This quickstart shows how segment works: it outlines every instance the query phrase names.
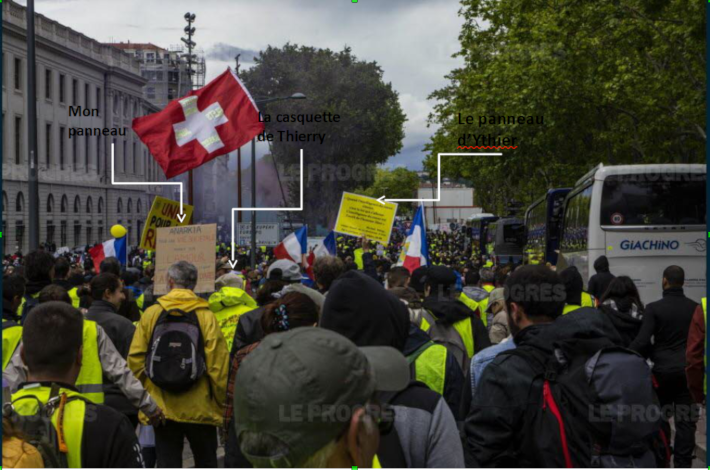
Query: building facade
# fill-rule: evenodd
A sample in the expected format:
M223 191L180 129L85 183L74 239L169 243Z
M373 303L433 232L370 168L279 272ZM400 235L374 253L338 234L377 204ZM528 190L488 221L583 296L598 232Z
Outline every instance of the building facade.
M426 222L428 225L441 224L445 224L453 222L458 223L465 221L471 216L482 212L481 208L474 205L474 189L463 185L449 183L443 181L441 191L441 197L439 202L424 202ZM428 183L422 183L418 190L418 199L432 199L436 198L437 189L436 184Z
M133 118L158 111L157 107L142 96L145 82L136 59L116 48L103 44L41 15L35 15L37 79L37 134L40 192L40 242L56 246L81 247L106 240L111 226L118 223L127 227L129 246L137 245L154 196L163 190L158 186L115 186L111 184L111 146L115 146L115 182L158 182L166 180L160 168L130 127ZM10 0L2 1L3 41L2 113L3 245L5 253L21 250L24 254L29 250L28 217L28 165L26 8ZM94 130L105 128L117 135L109 135ZM81 128L83 136L75 135Z

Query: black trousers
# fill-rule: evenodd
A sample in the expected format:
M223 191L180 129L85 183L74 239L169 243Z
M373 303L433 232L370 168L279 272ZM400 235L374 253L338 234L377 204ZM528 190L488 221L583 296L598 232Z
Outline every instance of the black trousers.
M169 420L163 425L155 428L157 463L158 468L183 468L183 455L184 439L187 438L195 461L195 467L200 468L210 467L214 468L218 467L217 452L217 430L215 426L175 422Z
M693 402L687 384L686 376L684 371L673 373L655 374L659 386L657 392L665 417L674 417L675 433L673 447L673 463L675 468L687 468L692 467L693 457L695 449L695 439L696 425L698 418L698 408Z

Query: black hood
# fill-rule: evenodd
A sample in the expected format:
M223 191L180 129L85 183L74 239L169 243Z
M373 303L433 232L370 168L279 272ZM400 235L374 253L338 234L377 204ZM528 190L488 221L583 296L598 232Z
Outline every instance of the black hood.
M431 340L430 336L424 331L415 324L410 324L409 333L403 352L404 355L407 356L413 353L422 346Z
M606 256L600 256L595 260L594 264L594 268L597 273L604 273L609 272L609 262Z
M70 281L62 279L56 279L51 283L54 285L60 286L61 287L68 291L74 287L76 287L70 283Z
M25 295L30 296L37 294L45 287L53 283L49 278L45 279L32 281L28 281L26 285L26 290Z
M404 349L409 332L409 311L402 301L369 276L359 271L347 271L332 284L324 304L319 326L336 332L348 338L358 346L391 346L401 351Z
M560 317L527 343L536 348L551 353L558 347L563 349L567 346L577 346L581 343L589 343L591 348L599 349L599 344L604 343L622 344L621 338L608 317L595 308L583 307Z
M449 324L452 324L456 322L473 316L473 311L463 303L457 300L449 298L440 298L436 295L432 295L424 300L423 307L435 316L438 322Z
M607 316L616 329L621 335L628 334L637 333L640 328L642 323L642 319L632 317L628 310L624 310L620 308L617 310L607 305L602 305L601 309Z
M11 301L3 298L2 303L2 314L3 320L13 321L17 321L18 319L16 315L16 312L11 309L12 305Z

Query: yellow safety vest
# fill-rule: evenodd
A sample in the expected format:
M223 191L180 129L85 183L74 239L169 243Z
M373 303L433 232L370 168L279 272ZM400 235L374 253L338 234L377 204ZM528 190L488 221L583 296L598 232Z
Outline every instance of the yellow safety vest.
M104 404L103 382L102 378L103 372L99 354L97 326L96 322L84 319L83 324L83 343L82 364L79 375L76 382L76 387L81 395L95 403L100 404Z
M78 292L78 287L74 287L68 291L69 297L70 297L72 302L72 306L77 309L79 309L80 305L80 298L78 295L77 290Z
M582 292L581 299L581 307L596 307L596 303L593 296L588 293L584 292Z
M708 377L707 370L707 298L705 297L701 299L702 309L703 309L704 323L706 329L705 342L705 346L704 361L705 371L704 390L704 394L708 395L707 394L707 375Z
M86 414L86 403L76 391L60 388L58 393L67 395L68 400L63 411L61 427L58 421L60 413L56 407L52 417L52 422L57 432L62 434L68 450L67 455L67 461L70 468L82 468L81 454L84 423ZM50 399L51 387L30 385L26 388L21 389L11 397L13 406L17 413L23 416L29 416L36 415L38 411L38 401L45 405Z
M453 324L454 327L460 335L463 341L466 348L467 354L469 359L473 357L474 353L474 343L472 327L471 321L469 318L465 318L465 319L458 321Z
M142 316L144 312L144 303L145 299L144 297L144 293L140 293L142 294L136 299L136 303L139 310L139 314Z
M462 292L461 293L458 300L463 303L473 311L476 312L481 305L481 303L475 301L467 296ZM481 308L481 319L485 327L487 327L487 320L485 310ZM488 299L483 299L486 300ZM486 304L487 306L487 301Z
M380 463L377 455L375 455L373 459L373 464L372 468L382 468L381 464Z
M361 248L357 248L359 249L354 250L354 261L360 271L364 269L363 254L363 249Z
M445 383L447 350L445 346L438 344L433 343L422 352L418 357L414 358L414 365L415 379L425 384L432 390L443 396Z
M567 304L566 304L563 310L563 313L561 314L565 315L583 307L579 305Z
M5 370L16 350L22 338L22 328L19 324L3 328L2 335L2 369ZM3 320L3 324L9 320Z

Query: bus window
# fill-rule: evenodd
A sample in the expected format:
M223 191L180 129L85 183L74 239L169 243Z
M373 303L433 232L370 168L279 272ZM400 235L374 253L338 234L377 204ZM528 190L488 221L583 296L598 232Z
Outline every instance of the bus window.
M689 174L672 174L649 178L644 175L609 175L604 182L602 196L600 225L604 226L704 225L706 221L705 174Z
M566 252L574 252L586 250L592 190L593 186L590 186L582 191L574 195L568 200L565 213L563 234L562 235L561 251Z

